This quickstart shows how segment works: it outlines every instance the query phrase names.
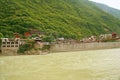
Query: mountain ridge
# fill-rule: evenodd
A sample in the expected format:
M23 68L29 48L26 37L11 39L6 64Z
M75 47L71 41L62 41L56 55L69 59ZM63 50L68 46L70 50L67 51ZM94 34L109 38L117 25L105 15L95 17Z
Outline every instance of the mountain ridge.
M117 18L119 18L120 20L120 10L115 8L113 8L104 4L94 2L95 4L96 5L101 9L106 12L110 14L111 14Z
M56 37L62 37L76 39L93 35L97 35L102 34L115 32L120 33L120 20L119 20L111 15L103 11L98 8L92 3L86 0L57 0L59 1L53 0L10 0L3 0L1 1L0 2L0 31L4 36L5 37L9 37L13 36L13 33L16 32L20 33L22 36L25 32L29 31L30 28L33 28L43 32L47 35L53 36Z

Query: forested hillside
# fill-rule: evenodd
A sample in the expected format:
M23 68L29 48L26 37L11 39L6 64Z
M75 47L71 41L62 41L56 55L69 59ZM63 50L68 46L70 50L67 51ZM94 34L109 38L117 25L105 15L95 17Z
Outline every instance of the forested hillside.
M96 7L93 3L86 0L0 0L0 33L2 33L4 37L12 37L14 32L17 32L21 34L21 35L28 31L29 31L30 28L39 30L39 31L43 32L47 35L53 36L56 37L61 37L78 39L82 37L93 35L97 35L107 33L115 32L120 33L120 20L105 12Z
M95 3L99 8L106 12L111 14L116 17L120 19L120 10L113 8L103 4L97 3Z

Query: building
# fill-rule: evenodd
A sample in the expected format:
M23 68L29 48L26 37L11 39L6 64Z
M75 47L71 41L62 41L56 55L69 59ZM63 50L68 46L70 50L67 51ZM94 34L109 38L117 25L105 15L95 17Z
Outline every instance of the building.
M17 52L19 48L20 42L20 38L9 38L11 39L7 38L2 38L2 42L1 49L3 55L13 55L17 54Z

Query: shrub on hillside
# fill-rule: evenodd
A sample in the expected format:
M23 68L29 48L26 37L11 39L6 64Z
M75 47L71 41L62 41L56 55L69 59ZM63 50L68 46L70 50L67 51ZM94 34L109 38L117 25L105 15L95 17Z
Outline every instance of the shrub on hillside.
M18 53L22 53L23 54L27 51L29 51L34 48L34 41L30 41L32 42L27 42L24 44L20 45L18 52Z

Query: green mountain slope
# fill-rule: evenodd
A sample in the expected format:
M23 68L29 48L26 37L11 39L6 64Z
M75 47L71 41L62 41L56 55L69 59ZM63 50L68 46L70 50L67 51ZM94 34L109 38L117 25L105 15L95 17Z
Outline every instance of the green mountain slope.
M110 15L96 7L93 3L86 0L0 0L0 31L4 36L5 37L12 36L13 33L16 32L23 34L29 30L30 28L34 28L45 33L47 34L45 35L51 35L59 37L72 38L79 38L92 35L92 34L95 35L106 33L115 32L120 33L120 20Z
M95 3L99 8L106 12L111 14L116 17L120 19L120 10L113 8L103 4L97 3Z

